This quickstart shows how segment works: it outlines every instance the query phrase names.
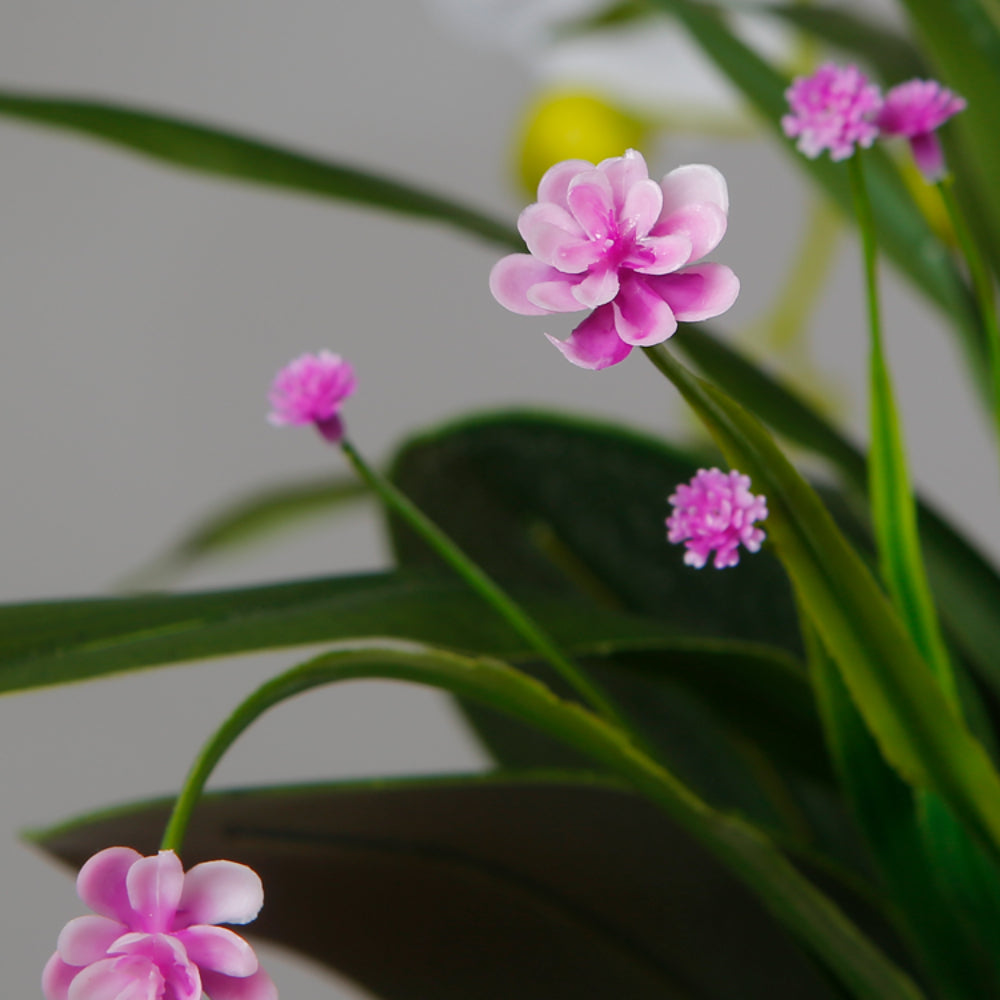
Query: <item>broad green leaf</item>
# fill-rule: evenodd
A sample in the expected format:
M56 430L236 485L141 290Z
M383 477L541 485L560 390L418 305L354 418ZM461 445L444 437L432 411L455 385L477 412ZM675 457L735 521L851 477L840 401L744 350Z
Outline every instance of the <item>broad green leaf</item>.
M525 656L525 644L460 583L434 575L384 573L203 593L41 602L0 607L0 692L64 683L154 665L367 636L387 636L444 644L460 649L509 656ZM669 640L669 631L657 623L551 596L525 596L524 605L576 654L597 653Z
M981 744L972 736L949 702L864 564L838 530L815 493L787 461L760 422L715 387L694 377L664 349L645 349L648 356L675 385L724 450L731 465L750 475L756 488L768 497L769 535L793 581L797 597L836 662L855 701L886 759L914 786L935 791L996 852L1000 846L1000 780Z
M789 864L766 836L745 822L710 808L669 772L637 750L626 735L579 706L560 700L537 681L499 661L485 658L469 659L444 650L419 645L380 647L370 643L358 648L347 647L319 656L269 681L241 704L200 753L180 801L193 805L192 792L196 792L237 737L267 710L314 687L362 679L398 680L432 687L475 700L520 719L587 755L593 762L619 776L698 841L758 896L773 916L855 996L864 1000L916 999L921 996L911 979L881 953L829 899ZM179 804L169 825L168 843L179 843L176 821L186 808Z
M256 492L232 502L204 519L184 537L156 559L134 571L118 586L122 591L158 588L184 570L204 560L251 544L317 516L328 513L367 496L367 490L354 478L327 477L285 484Z
M265 908L246 932L274 941L343 973L382 1000L496 1000L602 996L644 1000L825 1000L836 996L792 947L752 897L704 851L650 804L609 779L577 773L513 773L436 779L419 778L243 790L211 794L199 804L183 856L187 865L223 856L251 866L263 877ZM108 810L30 835L42 848L75 868L98 849L112 843L130 844L144 853L154 852L171 802L163 800Z
M391 474L397 485L480 565L503 584L541 587L555 593L581 595L596 603L668 622L682 635L760 641L799 654L801 647L792 595L779 562L767 555L740 568L740 573L703 573L683 565L681 551L665 542L666 499L678 483L689 479L698 467L719 459L674 448L655 439L604 423L531 412L500 412L461 420L411 439L393 459ZM393 520L394 547L401 565L416 568L440 564L421 541Z
M686 326L674 342L710 380L753 412L786 439L827 459L838 471L845 485L861 498L866 497L867 483L866 461L862 453L782 381L758 368L735 349L701 327ZM1000 668L994 651L1000 647L1000 576L964 537L926 502L918 503L919 528L932 589L951 636L995 692L1000 693Z
M781 19L821 41L858 57L876 70L885 84L892 85L916 77L926 78L928 74L926 60L907 38L880 19L868 18L857 11L827 4L771 3L759 9L761 14Z
M326 198L342 200L446 224L509 248L522 249L522 242L512 227L454 200L369 171L323 159L231 131L176 117L113 103L12 91L0 91L0 115L82 133L90 137L118 145L177 167Z
M810 668L828 739L841 781L868 843L889 894L896 904L892 911L915 960L945 997L975 1000L1000 988L995 961L995 922L975 922L964 919L965 907L957 906L945 886L954 868L954 858L935 857L922 836L917 797L885 762L832 662L815 633L809 628Z
M991 397L987 373L985 341L969 292L948 249L939 240L905 188L895 168L878 149L866 151L866 167L880 245L898 268L952 320L959 334L974 378L987 403ZM801 155L780 131L780 118L788 111L784 93L790 81L734 35L714 8L691 0L648 0L653 6L672 16L683 25L713 63L736 86L800 168L808 174L851 219L852 215L851 195L845 169L825 157L809 159ZM938 0L926 0L934 6Z

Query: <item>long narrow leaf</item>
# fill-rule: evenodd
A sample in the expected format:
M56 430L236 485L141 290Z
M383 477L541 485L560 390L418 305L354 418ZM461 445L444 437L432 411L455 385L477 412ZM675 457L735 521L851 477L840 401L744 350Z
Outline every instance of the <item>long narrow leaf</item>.
M0 91L0 114L38 124L72 130L187 169L318 196L342 200L447 224L507 247L522 248L521 240L510 226L451 199L359 168L331 162L237 133L172 116L110 103L5 91Z
M709 430L733 466L750 475L756 488L768 496L770 537L794 584L799 599L837 663L855 701L886 758L912 786L936 790L975 832L1000 856L1000 779L982 745L973 737L941 691L940 686L858 555L842 536L815 493L787 461L762 425L721 391L693 376L665 350L645 349L653 361L675 385Z

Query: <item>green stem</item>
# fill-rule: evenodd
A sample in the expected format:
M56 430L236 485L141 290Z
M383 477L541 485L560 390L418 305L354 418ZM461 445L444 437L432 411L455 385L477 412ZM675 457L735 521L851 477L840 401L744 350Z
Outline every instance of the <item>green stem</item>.
M961 248L972 283L982 325L986 335L993 396L993 413L997 445L1000 449L1000 326L997 315L995 296L990 271L968 226L953 191L953 178L948 175L936 185Z
M872 521L882 579L918 648L936 675L949 701L958 709L959 703L953 672L926 576L917 525L915 496L906 460L905 445L883 345L877 271L878 248L876 232L860 154L855 154L848 162L853 198L862 242L870 340L869 367L870 410L870 453L868 467Z
M369 466L348 440L340 442L344 454L361 479L369 486L391 511L398 515L440 556L539 654L544 658L584 701L588 703L603 717L629 734L638 743L642 742L631 726L607 696L568 659L544 630L483 571L464 554L459 547L400 491L389 481Z
M475 659L425 646L349 648L329 653L294 668L268 682L244 700L202 749L185 783L167 827L161 847L179 852L192 810L211 771L237 737L266 710L288 698L317 686L356 679L385 679L406 681L442 689L456 696L472 698L515 718L583 753L621 777L701 843L749 887L807 951L819 957L854 997L864 1000L923 1000L924 994L863 935L828 898L799 873L764 834L742 820L715 811L674 776L632 744L622 732L581 707L562 701L537 681L502 662L484 658Z

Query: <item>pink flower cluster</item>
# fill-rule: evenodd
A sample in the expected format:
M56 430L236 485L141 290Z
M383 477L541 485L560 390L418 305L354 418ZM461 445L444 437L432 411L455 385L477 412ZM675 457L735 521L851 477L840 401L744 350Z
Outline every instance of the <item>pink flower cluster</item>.
M538 201L522 211L517 225L530 253L506 256L493 267L490 277L491 293L504 308L523 315L543 315L592 310L566 341L550 340L574 365L597 370L622 362L634 347L659 344L673 334L678 324L715 317L730 308L739 291L739 281L729 268L715 263L696 263L718 245L727 227L728 193L724 178L714 167L687 165L670 172L658 183L650 179L644 157L634 149L598 164L571 159L551 167L539 182Z
M339 411L343 403L356 389L356 380L352 367L338 355L324 349L317 354L304 354L291 362L277 373L270 391L271 412L268 418L273 425L304 425L313 424L325 439L336 444L343 440L344 430Z
M851 156L857 146L867 148L880 136L902 136L909 140L916 164L929 182L938 181L945 173L943 154L935 131L948 119L966 107L965 100L933 80L912 80L894 87L883 97L879 89L856 66L825 63L809 76L796 78L786 92L791 112L782 118L782 127L786 135L798 139L797 148L811 159L828 149L832 160L842 160Z
M59 936L57 950L43 971L42 988L46 1000L201 1000L204 992L213 1000L277 1000L277 990L248 943L234 932L214 924L244 924L255 919L264 901L260 879L250 868L230 861L213 861L197 865L185 874L176 853L167 850L146 858L128 847L113 847L101 851L86 862L77 877L78 895L95 913L70 920Z
M753 554L758 551L765 537L764 530L753 525L768 515L765 496L750 493L750 478L734 470L727 473L714 468L699 470L688 484L680 484L668 499L674 509L666 521L669 543L686 543L685 563L696 568L704 568L711 553L715 550L714 566L718 569L738 565L740 544Z

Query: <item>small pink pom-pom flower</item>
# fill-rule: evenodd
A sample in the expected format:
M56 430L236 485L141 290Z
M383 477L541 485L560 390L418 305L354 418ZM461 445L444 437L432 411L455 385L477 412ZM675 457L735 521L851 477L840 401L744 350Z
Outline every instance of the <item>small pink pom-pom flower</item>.
M935 81L915 79L893 87L886 95L884 104L875 122L884 135L905 137L909 140L915 163L928 182L932 183L941 179L945 173L944 155L935 131L952 116L965 109L967 101Z
M738 549L741 543L749 552L757 553L765 537L764 531L753 524L767 517L766 499L763 495L753 495L750 491L750 478L734 470L727 473L714 468L699 470L688 484L680 484L668 499L674 509L666 521L669 543L686 543L685 563L697 568L704 567L711 553L715 551L714 566L719 569L734 566L739 562Z
M814 158L827 149L832 160L837 161L851 157L857 145L866 148L871 146L880 131L874 120L882 105L880 90L853 64L842 67L827 62L809 76L796 78L785 94L792 112L782 118L781 125L786 136L798 139L797 148L809 158Z
M708 319L727 311L738 295L739 281L729 268L715 263L696 263L719 244L727 227L728 193L725 180L716 168L704 165L681 166L657 182L650 179L644 157L633 149L621 156L607 159L596 165L584 160L567 160L551 167L539 182L538 201L523 210L517 225L530 253L505 256L491 269L490 290L498 302L510 311L528 316L592 310L564 342L548 337L570 362L595 371L622 362L634 347L661 343L675 332L678 323Z
M328 441L338 444L343 438L344 430L339 411L342 404L355 391L356 381L352 367L338 355L324 350L316 354L305 354L294 360L278 372L271 387L269 399L272 409L268 419L275 425L315 425L320 434Z
M98 852L85 863L77 878L78 895L95 913L70 920L59 936L57 950L47 963L41 980L45 1000L201 1000L204 994L215 1000L278 1000L273 981L260 966L252 948L241 936L217 924L244 924L253 920L264 903L260 878L247 866L223 860L198 864L186 873L173 850L146 857L127 847L113 847Z

